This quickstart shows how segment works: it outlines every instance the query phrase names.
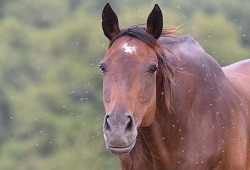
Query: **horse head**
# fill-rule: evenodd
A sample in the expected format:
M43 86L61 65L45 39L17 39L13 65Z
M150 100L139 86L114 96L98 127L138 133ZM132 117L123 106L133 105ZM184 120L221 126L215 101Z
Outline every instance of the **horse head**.
M141 127L150 126L154 119L155 115L157 92L156 94L157 84L157 78L162 73L159 68L159 58L156 52L157 48L161 49L157 42L162 32L163 24L162 13L158 5L155 5L147 20L147 27L143 28L139 26L126 29L120 30L117 16L108 3L103 9L102 18L102 26L105 36L109 39L110 43L109 47L100 65L100 68L103 74L103 96L104 106L106 113L103 126L104 136L107 149L111 152L118 155L127 153L131 151L135 145L138 133L137 129Z

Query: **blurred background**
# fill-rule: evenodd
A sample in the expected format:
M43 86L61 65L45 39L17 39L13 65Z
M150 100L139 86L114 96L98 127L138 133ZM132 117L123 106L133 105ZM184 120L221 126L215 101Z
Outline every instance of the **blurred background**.
M0 0L0 170L7 170L111 170L120 169L118 158L108 153L103 142L102 125L104 113L102 101L102 75L99 69L99 64L103 57L109 41L104 37L101 27L101 13L106 1L94 0ZM250 0L154 0L130 0L126 1L116 0L108 0L120 18L120 27L124 28L132 25L146 23L147 18L155 3L159 4L163 12L164 18L164 26L169 27L183 24L181 34L190 34L203 46L205 50L223 66L243 59L250 58L250 14L249 10Z

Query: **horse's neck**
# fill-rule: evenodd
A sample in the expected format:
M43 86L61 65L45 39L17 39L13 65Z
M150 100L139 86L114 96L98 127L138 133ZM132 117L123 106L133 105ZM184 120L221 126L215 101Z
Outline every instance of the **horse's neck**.
M178 157L173 157L173 155L179 154L182 152L181 141L185 138L181 137L183 132L181 122L172 111L172 113L165 113L169 111L162 109L164 110L157 110L154 122L148 127L140 128L138 133L141 133L140 140L144 142L144 146L139 148L142 150L136 154L149 152L151 154L144 154L145 162L150 162L152 167L147 169L160 169L167 166L171 167L173 162L178 162Z

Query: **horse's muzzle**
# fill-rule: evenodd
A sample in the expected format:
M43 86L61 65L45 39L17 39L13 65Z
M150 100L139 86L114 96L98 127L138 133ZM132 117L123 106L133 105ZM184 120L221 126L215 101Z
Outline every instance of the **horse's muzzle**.
M131 114L127 113L122 114L110 113L109 113L105 115L103 127L105 143L107 148L110 152L118 155L125 154L131 151L135 145L136 141L137 133L137 131L134 120Z

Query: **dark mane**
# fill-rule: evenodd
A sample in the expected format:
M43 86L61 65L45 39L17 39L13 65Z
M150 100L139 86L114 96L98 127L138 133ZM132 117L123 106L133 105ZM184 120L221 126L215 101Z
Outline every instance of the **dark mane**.
M171 93L170 88L170 83L173 82L174 76L173 72L173 68L168 60L166 56L166 52L170 53L171 55L175 55L174 54L171 50L167 48L157 40L151 35L148 33L146 27L140 26L142 25L139 25L131 27L122 30L110 41L109 48L110 48L117 39L121 37L126 35L131 37L132 38L136 38L144 42L152 48L156 53L158 59L159 69L162 71L163 75L163 84L165 95L168 96L165 100L168 107L171 107L170 100ZM169 29L163 29L162 32L161 36L170 36L178 32L178 27L173 27Z

